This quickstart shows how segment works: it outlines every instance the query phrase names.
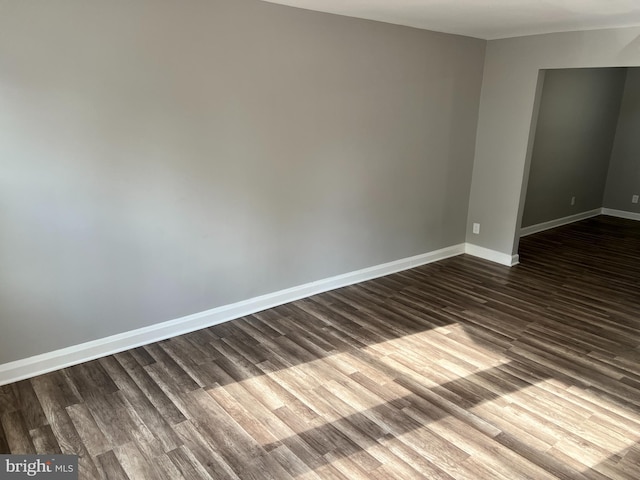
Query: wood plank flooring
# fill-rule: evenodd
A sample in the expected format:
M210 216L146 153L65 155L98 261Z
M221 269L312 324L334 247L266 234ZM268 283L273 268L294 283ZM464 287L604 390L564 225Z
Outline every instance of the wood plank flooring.
M509 269L465 255L291 303L231 322L0 388L0 453L78 453L82 479L452 479L640 479L640 223L601 216L522 239L519 265Z

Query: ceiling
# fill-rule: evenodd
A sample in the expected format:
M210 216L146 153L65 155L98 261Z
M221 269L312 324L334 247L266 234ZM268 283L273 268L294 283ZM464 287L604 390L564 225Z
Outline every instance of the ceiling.
M415 27L425 29L486 39L494 39L545 33L631 26L640 26L640 0L265 0L270 2L307 9Z

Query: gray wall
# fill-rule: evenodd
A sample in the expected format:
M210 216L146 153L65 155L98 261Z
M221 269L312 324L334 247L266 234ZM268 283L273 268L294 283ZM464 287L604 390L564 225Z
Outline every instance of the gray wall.
M535 104L539 69L627 66L640 66L640 27L552 34L488 41L485 63L467 228L467 242L508 255L517 252L525 189L529 168L530 136ZM480 235L471 233L474 221L481 224Z
M632 68L628 70L622 105L611 158L604 199L604 208L640 213L640 204L633 204L631 200L633 195L640 195L640 69Z
M0 364L133 329L300 284L464 242L485 45L485 41L312 12L250 0L103 2L76 0L33 2L10 0L0 6Z
M601 208L611 153L627 70L623 68L599 69L571 69L547 70L544 74L544 83L533 146L522 224L526 227L591 210ZM575 205L571 205L571 197L575 197Z

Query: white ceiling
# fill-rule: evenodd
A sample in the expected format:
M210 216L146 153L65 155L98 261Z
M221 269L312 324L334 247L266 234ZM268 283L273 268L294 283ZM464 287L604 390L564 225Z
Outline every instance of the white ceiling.
M543 33L594 29L640 25L640 0L265 0L275 3L313 10L386 22L442 32L459 34L486 39L494 39Z

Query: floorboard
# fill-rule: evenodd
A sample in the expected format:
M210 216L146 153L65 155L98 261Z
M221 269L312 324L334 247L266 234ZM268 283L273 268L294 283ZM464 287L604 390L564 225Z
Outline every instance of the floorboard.
M81 479L437 479L640 479L640 222L601 216L522 238L519 264L511 269L465 255L307 298L221 325L96 360L0 388L0 453L52 453L80 454Z

